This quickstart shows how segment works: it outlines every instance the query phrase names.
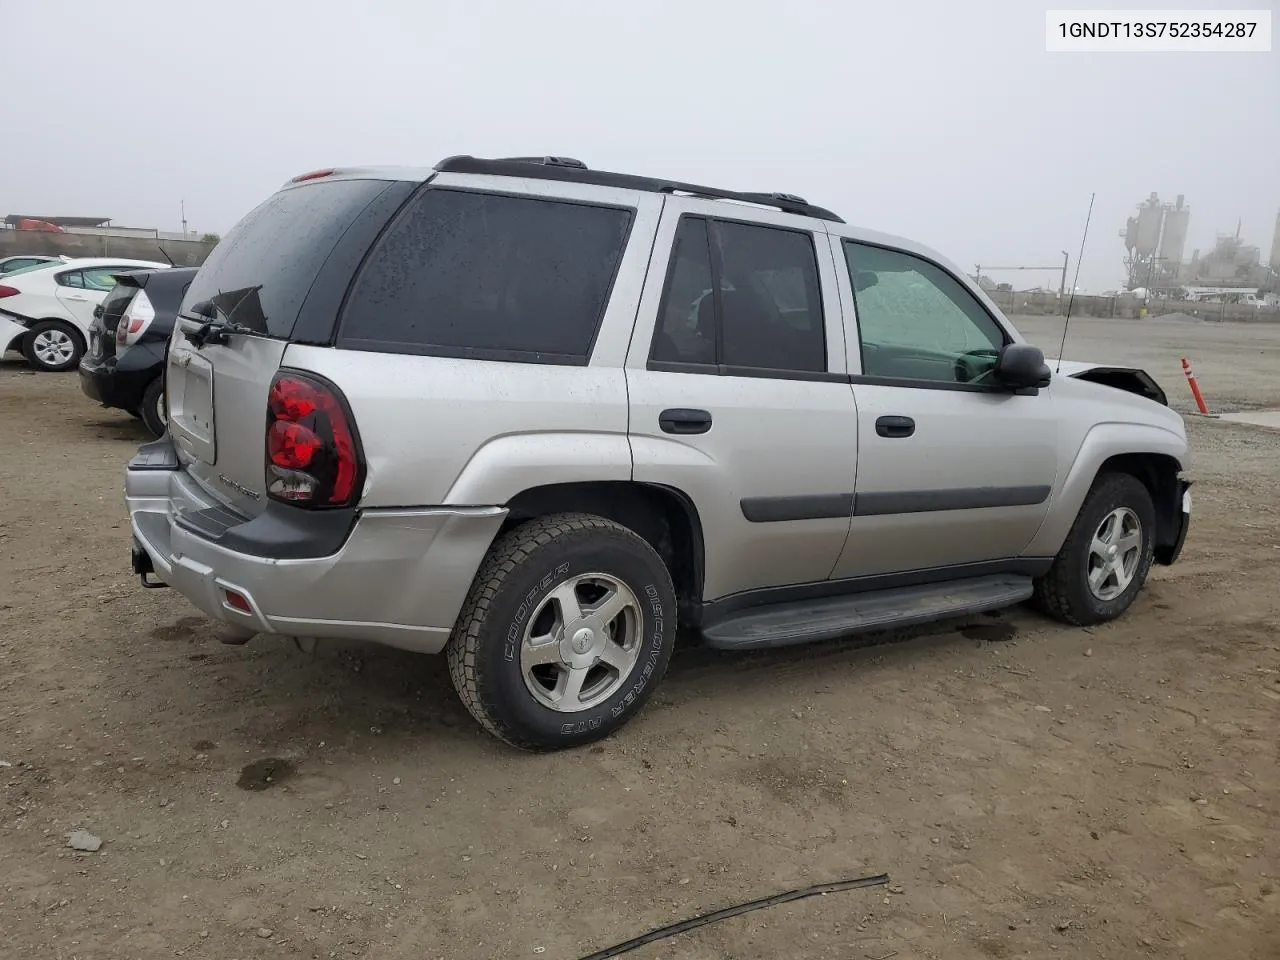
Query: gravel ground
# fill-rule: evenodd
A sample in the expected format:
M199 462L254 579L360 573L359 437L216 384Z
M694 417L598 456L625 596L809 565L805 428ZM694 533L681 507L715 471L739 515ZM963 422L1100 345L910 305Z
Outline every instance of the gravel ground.
M323 647L311 657L270 638L237 648L217 644L211 624L172 592L142 590L129 572L120 472L143 434L130 417L91 406L71 375L30 375L13 359L0 363L0 727L0 956L55 958L577 958L672 920L812 883L887 871L892 885L839 893L757 912L635 951L636 960L726 958L1195 958L1275 960L1280 954L1280 507L1280 432L1194 418L1196 519L1181 563L1161 569L1124 619L1093 630L1065 629L1025 609L936 627L890 643L844 643L742 656L680 651L652 704L615 738L585 750L549 756L520 755L481 735L452 694L443 661L360 645ZM1280 406L1280 326L1073 319L1066 356L1146 364L1181 409L1191 409L1177 358L1188 355L1215 410ZM1022 329L1055 354L1060 322L1030 317ZM67 835L83 829L102 841L96 853L70 849Z

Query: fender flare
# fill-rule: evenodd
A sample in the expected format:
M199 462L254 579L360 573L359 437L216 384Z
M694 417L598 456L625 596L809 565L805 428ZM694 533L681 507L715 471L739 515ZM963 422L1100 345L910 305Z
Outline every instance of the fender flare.
M629 481L633 478L630 440L624 433L582 432L535 432L503 435L489 440L475 451L453 482L442 505L501 506L526 489L569 482L586 483L597 481ZM570 476L565 465L572 465Z
M1051 498L1051 508L1025 552L1026 556L1041 557L1057 556L1100 470L1107 461L1120 456L1150 456L1169 457L1177 466L1178 471L1186 470L1189 465L1186 439L1175 432L1155 425L1126 422L1105 422L1094 425L1086 434L1071 464Z

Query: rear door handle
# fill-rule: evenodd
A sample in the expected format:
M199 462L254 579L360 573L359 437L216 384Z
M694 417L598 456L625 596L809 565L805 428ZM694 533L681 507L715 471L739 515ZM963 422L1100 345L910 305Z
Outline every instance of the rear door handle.
M912 436L915 431L915 422L911 417L890 415L878 417L875 424L877 434L882 437L889 438L906 438Z
M88 298L83 296L67 296L66 299L70 301L81 302L88 302Z
M698 409L673 408L662 411L659 416L659 424L662 431L671 434L697 434L706 433L712 426L712 417L709 411Z

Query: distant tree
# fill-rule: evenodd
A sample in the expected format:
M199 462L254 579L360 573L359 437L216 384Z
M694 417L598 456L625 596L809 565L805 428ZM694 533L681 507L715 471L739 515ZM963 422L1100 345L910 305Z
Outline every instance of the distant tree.
M210 232L203 234L200 238L202 242L217 244L220 240L219 234Z

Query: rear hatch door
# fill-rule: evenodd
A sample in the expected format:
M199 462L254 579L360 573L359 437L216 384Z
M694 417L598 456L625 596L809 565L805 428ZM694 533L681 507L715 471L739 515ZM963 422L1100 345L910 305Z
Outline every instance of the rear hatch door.
M116 278L117 282L98 309L94 310L94 319L90 326L89 355L93 360L103 360L116 356L115 333L120 320L134 296L138 293L140 286L130 275L126 274Z
M170 434L187 471L209 494L246 517L257 516L265 507L265 435L269 386L290 342L330 344L338 309L358 265L377 234L418 184L337 174L286 186L245 216L216 247L196 275L182 300L170 343L166 382ZM229 323L248 331L207 340L200 332Z

